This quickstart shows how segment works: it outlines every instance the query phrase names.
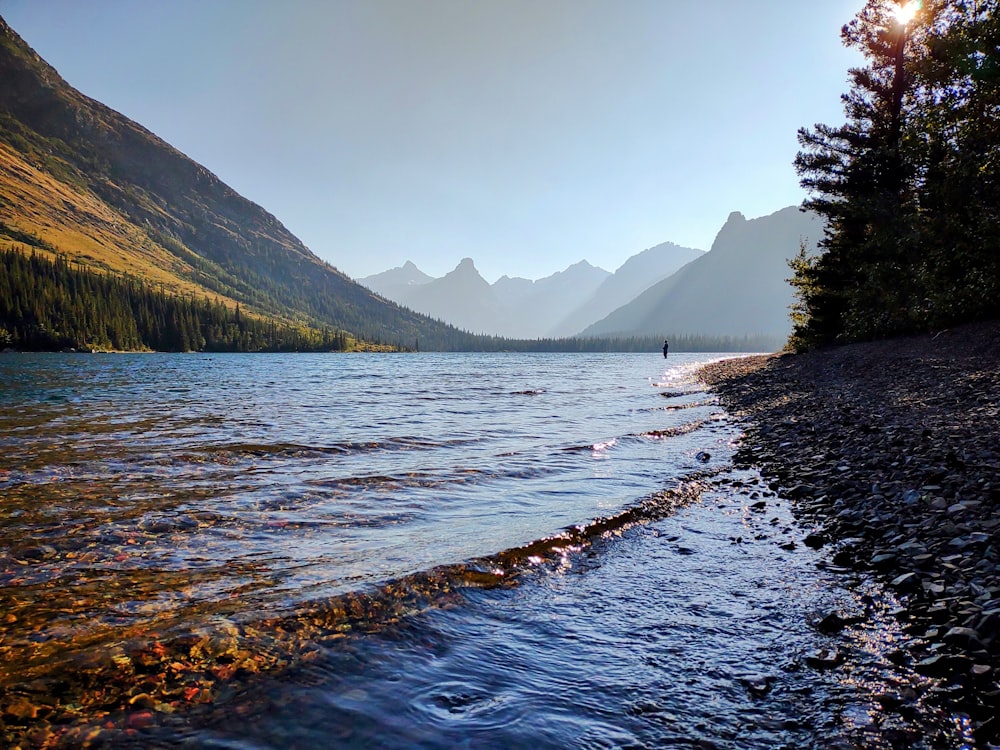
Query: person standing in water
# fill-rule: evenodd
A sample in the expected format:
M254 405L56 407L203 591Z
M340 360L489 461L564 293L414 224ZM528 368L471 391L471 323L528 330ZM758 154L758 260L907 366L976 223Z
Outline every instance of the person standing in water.
M663 347L662 352L663 350L663 358L667 358L668 355L669 345L667 340L664 340Z

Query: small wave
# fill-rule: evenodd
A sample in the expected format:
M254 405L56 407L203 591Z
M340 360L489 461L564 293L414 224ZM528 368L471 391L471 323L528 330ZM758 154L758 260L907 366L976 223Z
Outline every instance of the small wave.
M684 410L715 406L718 402L713 398L685 403L673 404L669 404L661 406L643 408L635 410L640 413L681 411Z
M633 441L640 440L657 440L668 439L685 435L695 432L704 427L710 420L703 419L690 422L676 427L659 430L651 430L643 433L624 435L619 439L623 440ZM606 441L583 445L572 446L562 449L567 452L604 452L618 444L619 438L612 438Z
M220 444L203 448L199 452L209 455L220 454L232 454L259 457L319 457L329 455L341 455L366 453L383 451L430 450L468 444L471 440L461 439L437 441L411 436L402 436L369 441L344 441L321 445L309 445L294 443L242 443Z
M617 443L617 439L613 438L604 442L599 442L592 445L591 448L595 453L605 452L609 450L614 447Z
M660 391L658 395L669 399L689 397L690 396L702 392L698 390L693 390L689 391Z
M440 488L452 485L475 485L497 480L537 478L551 474L554 469L537 462L526 463L522 462L502 468L486 468L457 466L445 472L408 472L404 474L375 474L304 480L304 484L313 487L332 489L342 488L407 487ZM508 460L515 454L507 454L504 458Z
M638 437L657 440L667 439L689 434L702 428L707 424L707 420L697 420L672 428L661 430L654 430L646 432L640 434Z
M611 438L605 441L600 441L593 443L569 446L561 449L561 452L568 453L586 453L605 454L618 444L618 438Z
M376 632L424 610L461 604L464 590L517 586L525 576L561 569L599 541L619 536L631 527L661 518L700 498L717 470L691 474L675 487L650 495L627 509L502 552L397 578L370 590L353 591L307 603L272 615L262 614L250 588L229 607L220 602L199 604L199 612L172 612L151 628L148 623L125 625L114 638L108 633L65 645L18 678L9 679L3 688L17 692L19 681L31 679L33 688L58 684L58 690L49 691L47 714L74 726L62 739L71 743L94 729L80 718L80 706L101 706L94 720L110 732L127 731L136 721L157 722L148 705L169 705L172 713L195 709L231 689L227 683L308 663L325 647L349 634ZM107 685L115 684L113 696L108 694Z

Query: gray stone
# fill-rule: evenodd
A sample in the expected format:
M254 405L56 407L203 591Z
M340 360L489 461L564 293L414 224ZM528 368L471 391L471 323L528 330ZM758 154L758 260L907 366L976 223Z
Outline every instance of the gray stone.
M871 562L871 566L877 570L886 570L890 569L895 565L897 558L895 554L889 553L882 553L872 557Z
M894 588L902 592L910 592L918 590L921 586L920 576L913 572L909 572L901 575L892 580L890 585Z
M979 634L976 630L966 627L952 627L945 633L944 638L945 642L965 648L975 650L982 650L984 647Z

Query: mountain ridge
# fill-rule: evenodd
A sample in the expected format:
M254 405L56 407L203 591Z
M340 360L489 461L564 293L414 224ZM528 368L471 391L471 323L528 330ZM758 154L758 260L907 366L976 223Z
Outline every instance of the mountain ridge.
M659 331L694 333L709 335L753 335L760 334L785 338L792 331L788 308L795 299L787 279L791 272L786 262L797 254L803 240L809 252L815 252L817 241L822 237L824 224L816 214L791 206L762 217L748 219L738 211L732 212L714 240L711 250L645 291L634 300L580 332L582 336L651 335ZM723 298L727 304L724 308L718 304Z
M591 294L610 273L583 259L564 269L537 280L505 276L490 285L479 273L472 258L466 257L451 271L437 279L430 278L409 260L401 267L358 279L359 283L408 308L452 324L462 329L507 337L536 339L552 336L546 321L554 319L557 311L568 306L574 307Z
M644 290L677 270L689 261L702 255L702 251L666 242L646 249L629 258L612 274L584 259L571 264L562 270L536 280L506 275L489 285L481 276L466 278L477 286L475 303L470 302L471 290L459 290L453 276L451 285L426 287L435 281L408 259L403 266L357 279L359 283L402 305L445 321L467 330L479 330L499 335L533 338L568 338L632 299ZM466 257L455 270L468 263L474 268L474 261ZM465 300L461 303L447 299L450 293Z
M674 273L687 263L702 255L704 251L683 247L671 242L664 242L633 255L620 265L583 304L560 320L550 331L557 336L574 336L588 325L598 321L619 307L629 302L651 286Z

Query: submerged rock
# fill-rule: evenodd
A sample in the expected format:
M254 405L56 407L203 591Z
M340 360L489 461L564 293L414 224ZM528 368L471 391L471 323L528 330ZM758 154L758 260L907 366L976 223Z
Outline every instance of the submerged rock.
M815 669L832 669L837 667L844 662L844 654L835 648L824 648L807 657L806 664Z

